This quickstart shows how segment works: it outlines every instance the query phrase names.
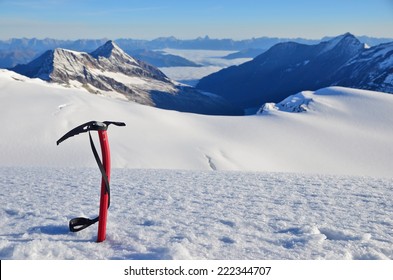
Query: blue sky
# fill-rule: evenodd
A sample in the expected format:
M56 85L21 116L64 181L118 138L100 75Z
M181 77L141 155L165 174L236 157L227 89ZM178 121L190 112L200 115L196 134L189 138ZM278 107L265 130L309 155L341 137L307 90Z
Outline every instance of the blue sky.
M95 38L104 38L113 39L124 38L151 39L159 37L174 36L181 39L189 39L207 35L213 38L225 38L242 39L265 36L276 37L289 37L320 38L324 36L332 36L350 32L356 35L364 35L393 38L393 0L292 0L137 0L0 0L0 39L27 37L66 39Z

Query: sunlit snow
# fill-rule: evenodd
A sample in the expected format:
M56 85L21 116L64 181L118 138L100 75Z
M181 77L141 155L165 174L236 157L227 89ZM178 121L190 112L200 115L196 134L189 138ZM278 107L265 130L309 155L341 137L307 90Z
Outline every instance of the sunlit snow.
M307 110L296 113L274 104L276 110L269 110L260 115L239 117L208 116L168 111L91 94L79 89L63 87L27 78L6 70L0 70L0 117L3 122L0 143L0 244L0 259L393 259L393 206L393 179L391 174L393 165L393 114L393 96L383 93L335 87L296 94L281 104L301 106ZM72 128L89 120L125 121L127 127L110 127L108 131L112 156L111 197L106 242L95 244L97 225L76 233L68 232L68 220L78 216L96 217L98 211L100 175L89 146L87 134L78 135L57 146L55 141Z

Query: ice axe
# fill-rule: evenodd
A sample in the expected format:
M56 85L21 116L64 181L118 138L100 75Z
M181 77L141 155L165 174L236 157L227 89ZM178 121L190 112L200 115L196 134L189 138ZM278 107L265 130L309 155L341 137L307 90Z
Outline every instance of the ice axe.
M70 220L69 225L70 232L76 232L84 229L98 221L98 229L97 242L101 242L105 240L106 236L107 212L110 205L110 165L111 167L110 158L110 151L107 133L108 126L112 124L118 126L125 126L126 124L122 122L105 121L101 122L97 121L90 121L79 126L69 131L57 141L57 145L69 138L82 133L87 132L89 133L90 145L99 168L102 175L99 216L93 219L80 217ZM99 136L102 158L102 163L101 161L91 136L90 131L97 131Z

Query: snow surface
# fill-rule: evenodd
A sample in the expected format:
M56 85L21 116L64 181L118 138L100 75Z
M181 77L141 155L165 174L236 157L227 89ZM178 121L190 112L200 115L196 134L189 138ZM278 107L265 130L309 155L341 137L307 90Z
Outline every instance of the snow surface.
M25 77L6 70L0 70L0 117L3 122L0 140L0 186L4 191L0 193L0 259L384 259L393 257L392 209L393 183L391 172L393 165L393 114L393 96L383 93L335 87L301 93L307 99L306 110L300 113L272 110L261 115L240 117L208 116L168 111L92 94L79 89L68 88ZM80 216L97 216L100 176L90 149L87 134L75 136L56 147L56 140L72 128L91 120L125 121L127 127L109 127L113 171L111 178L112 194L107 241L99 245L95 243L97 225L78 233L68 233L68 219Z
M106 242L96 244L97 225L92 226L78 233L70 233L67 226L69 219L81 216L94 217L98 211L99 191L99 172L95 169L15 168L0 168L0 186L4 191L0 193L1 206L0 235L0 259L351 259L393 259L393 205L393 180L356 177L318 176L278 173L266 173L152 170L113 169L111 183L111 206L109 210Z

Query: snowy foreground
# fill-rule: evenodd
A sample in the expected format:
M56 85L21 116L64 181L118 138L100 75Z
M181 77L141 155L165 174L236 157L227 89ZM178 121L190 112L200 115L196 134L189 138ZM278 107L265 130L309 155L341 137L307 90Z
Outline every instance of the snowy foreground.
M284 173L267 173L149 170L114 169L112 179L112 204L109 210L107 240L102 244L95 243L97 226L93 226L78 233L69 233L67 220L79 216L95 216L98 210L99 174L95 169L0 168L1 186L0 259L389 259L393 258L393 180L352 177L299 175Z
M68 88L30 79L6 70L0 70L0 118L2 122L0 147L0 259L393 259L393 144L393 95L338 87L298 93L278 104L267 104L260 115L240 117L206 116L167 111L88 93L82 89ZM75 136L56 147L56 141L69 130L90 120L109 120L126 122L126 127L111 126L108 131L112 157L112 195L106 242L95 244L97 224L76 234L68 232L68 221L77 216L96 217L98 210L100 176L90 149L87 134Z

